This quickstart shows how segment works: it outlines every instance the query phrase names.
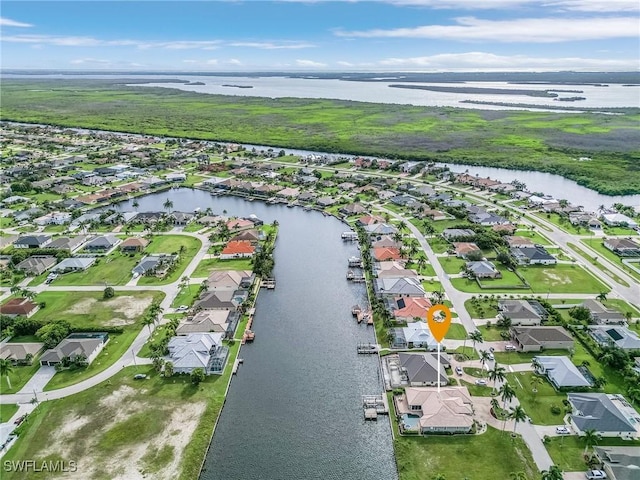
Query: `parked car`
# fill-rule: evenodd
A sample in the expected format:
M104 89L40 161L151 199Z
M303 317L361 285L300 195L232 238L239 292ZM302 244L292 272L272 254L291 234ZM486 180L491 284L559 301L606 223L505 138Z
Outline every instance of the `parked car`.
M463 374L463 369L459 366L455 368L455 369L457 375L462 376Z
M482 379L477 379L475 382L476 385L487 385L487 384L486 380Z
M595 480L604 479L608 478L605 472L601 470L590 470L586 472L586 478L590 480Z
M570 430L567 427L561 426L557 427L556 428L556 434L570 434Z
M495 349L494 347L490 347L489 350L492 354L495 350Z
M513 345L508 344L506 345L505 346L505 351L513 351L517 350L517 347Z
M141 374L135 374L133 378L137 380L144 379L148 378L146 374L139 373Z
M180 306L176 308L176 312L182 312L187 311L189 307L186 305L180 305Z
M490 352L488 355L488 359L492 361L496 360L495 359L494 355L492 355L494 354Z
M19 425L25 420L27 415L26 414L17 418L14 422L15 425Z

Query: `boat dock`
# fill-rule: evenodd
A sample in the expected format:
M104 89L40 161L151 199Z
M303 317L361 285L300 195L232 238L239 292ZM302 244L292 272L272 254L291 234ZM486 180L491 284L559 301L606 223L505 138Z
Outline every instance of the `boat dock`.
M389 408L386 395L382 394L380 395L362 395L362 400L363 412L365 420L377 420L378 415L389 415Z
M341 237L343 241L358 241L358 235L356 232L348 231L342 233Z
M237 374L239 367L239 365L243 363L243 359L239 358L236 358L235 362L234 362L232 370L232 374Z
M358 257L353 256L348 259L348 266L351 267L362 267L362 259Z
M357 353L360 354L376 354L378 353L380 349L380 345L378 344L368 343L364 343L362 342L357 344Z
M356 283L364 283L366 279L365 280L365 276L361 274L357 274L353 271L352 270L348 270L346 275L346 279Z
M262 288L273 289L275 289L276 285L276 283L275 278L266 278L262 280L261 285Z

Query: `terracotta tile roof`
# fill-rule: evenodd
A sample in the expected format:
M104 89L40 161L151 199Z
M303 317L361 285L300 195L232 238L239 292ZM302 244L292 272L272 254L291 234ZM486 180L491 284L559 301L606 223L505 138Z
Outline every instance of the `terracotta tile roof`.
M0 307L0 314L9 315L26 315L39 306L30 300L24 298L18 297L20 298L14 298L10 300L6 303Z
M233 254L253 254L255 249L254 248L249 241L229 241L221 253L226 255Z

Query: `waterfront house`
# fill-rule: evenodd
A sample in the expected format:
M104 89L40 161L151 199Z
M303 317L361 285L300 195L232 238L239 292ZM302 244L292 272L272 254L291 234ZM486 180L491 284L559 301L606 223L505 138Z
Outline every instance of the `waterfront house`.
M373 249L373 259L377 261L385 261L398 260L402 258L400 252L399 248L387 247L378 247Z
M415 277L403 277L401 278L379 278L374 281L374 289L381 297L390 299L401 296L408 297L425 297L425 292L419 280Z
M394 240L391 236L386 235L381 237L377 240L371 243L372 248L391 248L400 249L401 245L400 243Z
M382 223L376 223L365 226L364 229L370 236L392 235L398 232L396 227L390 224Z
M545 247L539 246L535 246L533 247L528 247L510 248L510 253L519 265L553 265L557 263L557 259L546 251Z
M394 317L397 322L405 322L409 323L413 321L417 318L422 319L426 318L427 313L432 304L426 297L403 297L395 297L392 304Z
M547 318L548 313L538 301L521 299L509 300L500 299L498 302L498 318L503 319L509 319L512 326L531 326L540 325L543 320Z
M636 332L622 325L615 326L611 325L588 326L590 334L596 342L602 346L614 346L624 350L640 350L640 338Z
M55 347L44 352L40 359L40 364L44 366L54 366L68 359L72 362L78 360L84 362L88 365L96 358L109 340L108 333L100 332L90 333L75 333L70 335L64 339Z
M619 256L640 256L640 245L630 239L622 238L605 238L604 243L603 243L605 247Z
M38 304L29 299L21 297L17 297L9 300L0 307L0 315L11 317L23 316L28 318L35 314L40 308Z
M429 386L436 386L439 381L441 386L448 385L448 376L445 368L450 366L449 357L446 353L441 353L440 358L440 367L438 371L438 362L437 353L406 353L400 352L398 355L400 366L400 373L406 376L408 385L412 387Z
M427 324L425 321L417 321L419 322L408 323L406 327L399 327L391 329L392 338L391 347L396 349L421 348L431 351L435 351L437 348L437 342L433 337Z
M51 236L47 235L26 235L24 236L20 236L13 244L14 248L43 248L47 246L51 241Z
M348 216L365 213L366 209L362 204L358 203L352 203L340 208L339 211L341 213Z
M76 257L68 258L64 259L52 268L53 272L63 273L84 271L95 263L96 257L84 257Z
M232 290L236 290L240 288L249 288L255 279L255 275L249 270L214 270L207 279L207 291Z
M15 267L16 270L21 271L28 275L36 276L41 274L56 264L57 260L55 256L47 255L34 255L18 263Z
M640 414L633 407L621 394L592 393L569 393L567 398L572 408L572 413L569 418L572 426L579 435L584 435L587 430L594 430L599 436L608 437L636 438L639 434L640 424L636 419L640 418Z
M249 241L252 245L256 246L259 242L264 239L264 235L262 231L255 229L251 229L249 230L245 230L232 237L230 240L233 241Z
M356 221L361 225L364 226L375 224L378 223L384 223L385 219L382 217L378 215L366 215L361 217Z
M173 369L174 373L189 374L196 368L202 368L207 375L216 374L222 374L227 361L229 352L228 348L222 344L223 334L218 332L210 332L206 333L193 333L183 336L178 336L171 338L168 345L169 355L173 364Z
M241 230L255 227L255 223L250 220L242 218L238 218L234 219L226 221L227 228L231 231Z
M613 226L625 226L629 228L634 229L638 227L637 222L631 218L623 214L617 213L609 213L607 214L603 214L601 218L606 225Z
M471 397L466 387L447 387L438 389L431 387L407 387L403 395L393 397L396 412L400 417L400 425L403 431L413 431L423 434L433 433L437 434L448 433L452 434L459 433L471 433L474 423L474 414Z
M537 326L523 327L513 327L511 330L511 338L520 350L524 352L533 351L542 351L546 349L572 349L574 346L574 341L570 334L562 327L558 326Z
M598 324L621 324L625 322L625 316L621 313L619 311L608 308L596 300L591 299L587 299L582 302L581 306L587 308L590 312L592 322Z
M14 365L31 365L33 359L42 349L44 344L35 342L31 343L21 343L5 342L0 344L0 359L8 360Z
M480 261L476 261L466 262L466 268L470 275L471 275L475 278L493 278L491 279L501 278L501 273L495 266L492 262L484 260Z
M242 241L229 241L223 249L220 255L221 260L241 258L247 258L252 256L255 252L255 248L250 241L240 240Z
M571 361L567 356L536 356L534 359L536 366L536 372L542 375L546 375L550 382L555 388L568 387L591 387L591 384L579 369Z
M199 300L194 304L194 310L237 310L244 302L248 297L248 290L217 290L219 291L203 292L200 296Z
M417 277L417 273L414 270L406 269L403 262L394 260L392 261L385 261L375 262L374 267L374 273L377 278L392 278L413 277Z
M185 226L189 223L195 218L194 214L186 212L171 212L166 218L171 221L173 225L178 226Z
M198 312L193 316L182 320L176 330L176 335L186 335L194 333L202 333L215 332L222 333L227 337L232 337L238 321L238 313L226 310L203 310Z

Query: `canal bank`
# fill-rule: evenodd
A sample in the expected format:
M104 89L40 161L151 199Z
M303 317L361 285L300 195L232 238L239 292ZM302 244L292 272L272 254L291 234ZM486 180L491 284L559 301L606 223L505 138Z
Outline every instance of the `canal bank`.
M279 232L275 252L277 289L262 291L257 299L254 329L257 342L242 347L243 365L232 382L201 475L201 480L234 479L393 479L397 478L390 428L387 417L380 417L377 422L364 422L361 395L382 393L377 356L356 354L357 343L375 342L373 328L354 322L351 312L353 304L365 304L367 297L365 285L348 282L345 277L348 258L358 254L356 245L342 242L341 235L346 226L335 218L302 209L247 201L232 197L213 196L201 190L179 189L139 198L139 211L156 210L168 196L177 211L192 211L197 207L237 216L256 215L265 222L279 221ZM120 204L122 210L132 210L131 200Z

